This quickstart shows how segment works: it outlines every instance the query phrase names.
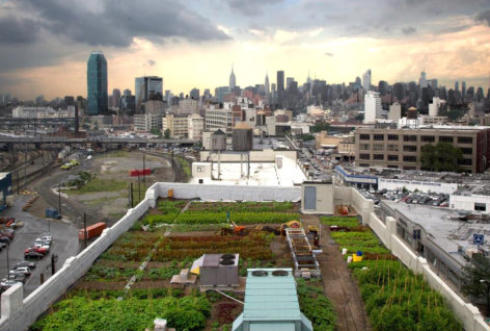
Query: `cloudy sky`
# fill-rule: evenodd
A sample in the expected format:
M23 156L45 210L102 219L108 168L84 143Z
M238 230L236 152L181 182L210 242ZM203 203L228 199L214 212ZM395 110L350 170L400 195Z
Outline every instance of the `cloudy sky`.
M325 79L330 83L350 82L369 68L373 71L373 83L383 79L389 82L417 80L421 70L425 70L429 78L438 78L442 83L453 85L455 80L466 80L469 85L488 87L490 76L490 0L229 0L0 0L0 93L8 92L19 97L30 98L43 94L48 98L67 95L86 95L86 62L92 50L102 50L108 61L109 94L115 88L134 90L134 76L156 75L164 77L164 89L187 93L193 86L201 89L227 85L230 69L234 66L238 84L242 87L263 82L266 72L275 83L275 71L283 69L288 77L294 77L302 84L308 76Z

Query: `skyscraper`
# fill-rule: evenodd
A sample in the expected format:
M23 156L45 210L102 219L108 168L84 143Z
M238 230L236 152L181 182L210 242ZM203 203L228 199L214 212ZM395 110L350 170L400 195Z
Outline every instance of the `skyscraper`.
M88 102L87 111L88 115L98 115L107 113L108 108L107 75L107 62L102 52L92 52L87 63L87 104Z
M265 86L264 84L265 90L265 94L267 101L270 95L270 86L269 81L268 74L266 74L265 81Z
M282 107L282 105L284 94L284 71L277 71L277 101L280 107Z
M232 69L229 80L229 87L232 92L233 92L234 88L235 90L236 84L236 78L234 73L233 66Z
M146 76L144 77L140 77L135 79L135 92L136 112L142 112L141 104L151 99L163 100L163 80L161 77L153 76Z
M463 102L464 102L466 94L466 82L464 81L462 81L462 88L461 95L462 93Z
M363 75L363 80L362 82L364 91L366 92L370 90L371 84L371 71L369 68Z
M112 106L117 108L121 107L120 106L121 93L119 89L113 89L112 98Z
M372 124L376 122L376 118L380 116L382 111L381 100L379 93L373 91L369 91L365 94L364 105L364 119L363 124Z
M428 84L426 74L425 72L421 72L421 74L419 80L419 86L421 89L429 87L428 86Z

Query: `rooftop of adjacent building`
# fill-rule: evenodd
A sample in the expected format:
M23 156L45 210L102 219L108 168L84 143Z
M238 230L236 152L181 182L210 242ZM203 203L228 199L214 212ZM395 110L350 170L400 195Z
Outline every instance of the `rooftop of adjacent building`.
M459 245L465 250L470 249L477 249L477 246L473 244L473 234L478 233L486 236L490 236L490 223L488 217L484 215L471 217L468 213L452 209L422 205L418 205L389 201L383 201L384 204L404 216L404 218L424 229L433 243L449 254L461 265L467 264L463 255L458 253ZM488 239L485 244L480 246L488 252L490 249L490 244Z

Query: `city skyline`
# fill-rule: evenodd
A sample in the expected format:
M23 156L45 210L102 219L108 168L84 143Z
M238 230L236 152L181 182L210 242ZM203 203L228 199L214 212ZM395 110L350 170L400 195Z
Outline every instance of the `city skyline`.
M166 89L187 94L194 87L204 90L227 85L232 65L236 76L236 84L242 87L263 83L266 73L275 84L275 71L285 70L285 77L294 77L300 84L305 81L310 71L311 77L325 80L330 84L350 82L368 70L372 69L372 85L383 79L391 84L398 82L418 81L421 71L426 71L429 77L438 79L442 85L453 86L455 81L465 81L468 86L488 88L490 60L487 53L490 46L490 3L485 0L420 2L412 0L398 1L398 10L392 2L381 1L374 6L367 6L357 1L347 4L333 1L324 3L305 0L291 1L272 0L257 2L245 7L237 1L208 0L204 1L190 1L184 5L175 1L158 2L149 0L136 4L129 2L66 1L62 3L54 0L45 1L42 6L32 0L0 1L0 25L10 32L0 36L0 93L9 93L27 99L43 94L48 98L66 95L86 95L86 59L92 50L103 50L108 62L108 89L134 89L134 78L144 76L161 76ZM157 27L150 26L163 18L169 18L174 27L161 24ZM286 24L279 18L292 13L294 17ZM65 17L84 17L74 23ZM97 22L102 17L106 18L107 23ZM358 17L349 13L358 9Z

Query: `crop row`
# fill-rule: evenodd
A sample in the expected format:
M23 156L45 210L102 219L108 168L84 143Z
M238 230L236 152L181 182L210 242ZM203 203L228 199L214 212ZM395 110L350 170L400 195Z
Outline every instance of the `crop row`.
M431 289L421 276L417 276L390 255L384 255L390 259L383 259L384 254L389 251L382 245L372 231L366 231L360 232L353 231L349 232L332 232L331 236L341 247L347 247L352 253L359 249L369 254L380 253L375 260L367 260L349 264L358 283L372 327L379 331L390 330L461 330L461 326L447 306L443 299L438 293ZM330 220L330 222L340 222L344 226L349 227L353 230L358 224L348 220ZM329 222L328 218L322 222Z
M292 202L212 202L214 203L206 202L192 202L189 209L191 211L201 211L224 212L242 212L246 211L263 212L284 212L293 210L295 208L295 204Z
M54 306L55 311L34 324L30 329L47 331L56 330L144 330L153 326L153 321L156 316L167 319L168 325L179 330L194 330L204 328L211 311L211 305L205 296L188 296L181 298L169 297L140 300L132 297L124 300L108 299L91 300L83 297L75 297L63 300Z

